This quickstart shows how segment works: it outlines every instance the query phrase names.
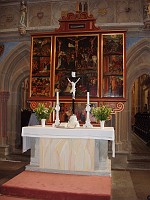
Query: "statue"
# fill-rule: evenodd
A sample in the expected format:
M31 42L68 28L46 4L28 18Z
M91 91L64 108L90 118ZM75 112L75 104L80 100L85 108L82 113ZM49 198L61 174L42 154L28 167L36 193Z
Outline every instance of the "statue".
M84 12L88 12L88 5L86 1L84 4Z
M27 6L26 6L24 1L21 2L20 15L20 25L25 25L25 19L27 11Z
M145 18L149 19L150 17L150 3L148 3L144 6L144 10Z

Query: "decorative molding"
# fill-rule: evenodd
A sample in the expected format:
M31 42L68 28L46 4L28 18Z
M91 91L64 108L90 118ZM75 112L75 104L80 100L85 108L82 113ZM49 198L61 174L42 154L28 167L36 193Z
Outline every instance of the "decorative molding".
M67 16L62 16L62 18L58 21L70 21L68 20L74 21L75 20L76 21L77 20L90 19L90 20L95 18L93 16L91 13L89 16L87 12L80 12L82 13L77 12L75 13L68 13Z
M113 111L114 113L123 111L124 109L124 103L122 102L117 102L116 104L116 108L113 109Z
M61 20L60 18L59 21L60 27L54 31L59 32L67 32L76 31L76 28L79 32L79 30L84 31L100 30L100 28L95 26L96 20L93 16L94 15L88 15L88 13L86 12L78 12L74 13L69 13L65 16L62 16Z
M113 109L112 114L114 114L118 112L120 112L124 110L124 102L105 102L105 105L107 105Z
M43 104L47 107L52 106L52 102L48 101L30 101L30 108L33 110L37 107L39 103L45 103Z
M26 26L22 24L23 25L19 25L18 30L20 34L21 35L25 35L26 33Z

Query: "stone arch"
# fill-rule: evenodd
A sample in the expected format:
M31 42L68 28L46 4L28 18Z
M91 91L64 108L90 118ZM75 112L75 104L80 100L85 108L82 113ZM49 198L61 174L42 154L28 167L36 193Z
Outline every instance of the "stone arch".
M17 74L18 72L21 76L21 71L23 75L25 69L29 70L29 66L30 52L30 43L28 42L23 42L19 44L12 50L10 52L4 59L1 64L2 68L1 66L1 88L0 88L1 90L5 90L9 91L9 87L11 87L11 81L8 81L8 79L17 79L15 78L19 75Z
M2 63L1 84L1 90L9 92L10 95L8 101L7 110L7 121L8 119L7 127L7 131L8 143L10 146L12 151L16 150L15 149L15 141L17 137L18 134L21 134L20 126L21 122L21 115L19 111L21 110L20 104L21 100L21 84L23 80L27 77L29 77L30 71L30 42L21 42L6 56Z
M127 76L127 83L126 88L127 100L124 112L125 116L124 115L125 119L122 118L122 120L125 120L126 118L126 128L124 127L127 131L127 135L128 149L129 153L131 150L131 135L132 131L131 126L131 115L132 97L132 88L133 84L137 78L144 74L150 73L150 58L149 54L150 50L150 39L143 39L141 40L133 46L131 47L127 53Z

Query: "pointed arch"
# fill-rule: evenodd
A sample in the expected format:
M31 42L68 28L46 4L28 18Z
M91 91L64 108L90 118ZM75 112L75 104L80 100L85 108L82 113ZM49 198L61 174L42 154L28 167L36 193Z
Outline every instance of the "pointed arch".
M127 136L128 146L129 152L131 149L131 132L132 134L131 125L131 115L132 97L132 88L133 84L137 78L144 74L150 73L150 53L149 55L150 49L150 39L142 39L138 42L128 50L127 55L127 61L126 66L127 64L127 87L126 85L127 96L126 109L122 112L124 112L124 117L126 118L126 127L124 127L127 131ZM121 120L125 120L125 119L122 118Z
M28 76L29 74L29 70L30 52L30 43L28 42L23 42L19 44L12 50L10 52L5 58L2 62L1 73L1 90L4 90L9 91L10 88L12 84L18 76L18 74L21 76L25 76L28 70Z
M20 126L21 122L21 112L20 114L21 106L20 108L21 100L21 86L22 82L25 78L29 77L30 71L30 42L21 42L12 49L7 56L3 59L2 63L1 72L0 86L0 90L5 91L9 91L10 95L8 102L7 110L8 110L7 114L7 118L9 123L7 123L7 129L8 143L11 147L12 151L16 150L15 149L15 145L16 139L18 136L18 134L21 134Z

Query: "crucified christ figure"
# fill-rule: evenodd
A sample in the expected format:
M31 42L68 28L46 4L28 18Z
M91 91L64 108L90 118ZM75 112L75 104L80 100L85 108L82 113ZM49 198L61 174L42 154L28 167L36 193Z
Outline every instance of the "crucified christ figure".
M75 99L76 85L76 84L79 80L81 78L78 78L76 82L71 81L68 77L68 81L71 83L72 89L71 87L70 93L72 93L72 98Z
M75 39L69 38L68 39L74 42L75 51L76 53L76 57L77 57L79 45L79 41L86 39L86 37L85 37L78 39L78 37L75 37Z

